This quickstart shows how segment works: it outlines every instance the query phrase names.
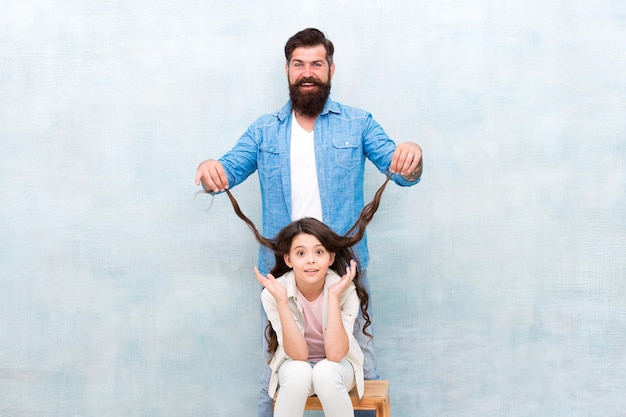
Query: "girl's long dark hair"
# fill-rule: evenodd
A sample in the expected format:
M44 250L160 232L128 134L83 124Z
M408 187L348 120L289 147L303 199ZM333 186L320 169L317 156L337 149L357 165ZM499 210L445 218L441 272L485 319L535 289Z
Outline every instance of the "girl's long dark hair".
M292 241L297 236L304 233L315 236L328 252L335 252L335 259L330 268L340 276L344 274L352 258L357 263L356 275L353 281L355 285L357 295L360 301L360 309L365 322L362 330L364 334L371 337L367 329L372 324L368 312L369 296L361 280L361 269L359 261L355 256L352 247L362 240L365 230L379 207L383 192L390 178L388 175L385 181L376 192L373 200L364 207L353 226L343 235L339 235L319 220L307 217L295 221L282 228L273 239L266 238L259 232L256 226L248 217L244 215L232 193L227 188L226 192L237 215L250 227L259 243L273 251L275 256L275 264L270 273L277 278L292 270L284 261L284 254L289 253ZM266 327L266 336L268 343L268 352L271 360L278 346L277 336L269 321Z

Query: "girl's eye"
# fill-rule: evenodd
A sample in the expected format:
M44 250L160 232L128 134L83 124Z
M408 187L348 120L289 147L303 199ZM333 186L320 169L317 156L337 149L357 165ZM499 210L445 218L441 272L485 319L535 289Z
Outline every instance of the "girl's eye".
M316 251L317 255L321 255L325 252L322 250L318 250Z
M303 256L304 254L304 252L302 251L298 251L295 253L299 256Z

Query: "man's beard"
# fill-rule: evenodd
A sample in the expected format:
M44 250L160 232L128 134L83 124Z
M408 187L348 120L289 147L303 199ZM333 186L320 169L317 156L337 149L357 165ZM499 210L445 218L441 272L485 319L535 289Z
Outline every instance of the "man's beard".
M305 116L309 116L313 117L317 116L321 113L330 94L331 86L330 80L328 83L324 83L313 77L306 78L303 78L295 84L289 84L289 92L292 105L294 111ZM311 91L303 92L299 89L302 83L314 83L317 88Z

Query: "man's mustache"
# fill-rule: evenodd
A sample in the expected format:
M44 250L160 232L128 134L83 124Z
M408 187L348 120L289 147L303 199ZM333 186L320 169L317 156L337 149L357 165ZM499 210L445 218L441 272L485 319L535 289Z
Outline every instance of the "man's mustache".
M312 77L304 77L297 82L296 85L300 86L304 84L313 84L317 85L318 84L322 84L320 80L316 78Z

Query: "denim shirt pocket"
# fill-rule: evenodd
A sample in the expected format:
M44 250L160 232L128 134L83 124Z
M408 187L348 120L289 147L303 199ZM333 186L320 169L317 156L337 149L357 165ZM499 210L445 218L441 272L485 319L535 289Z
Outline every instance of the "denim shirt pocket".
M260 145L258 152L258 157L257 164L258 174L261 181L265 181L269 180L280 173L280 166L281 162L280 157L280 153L276 146L266 146Z
M355 167L361 162L362 154L360 138L352 136L333 138L332 141L334 157L336 165L345 168L350 169Z

